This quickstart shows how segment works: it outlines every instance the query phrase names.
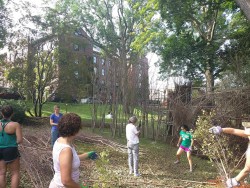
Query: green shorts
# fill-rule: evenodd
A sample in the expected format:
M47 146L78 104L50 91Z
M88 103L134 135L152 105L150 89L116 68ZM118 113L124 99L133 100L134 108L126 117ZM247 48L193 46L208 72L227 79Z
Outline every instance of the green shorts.
M0 148L0 160L4 160L7 163L11 162L18 158L19 156L20 158L20 154L19 151L17 147L10 147L6 148Z

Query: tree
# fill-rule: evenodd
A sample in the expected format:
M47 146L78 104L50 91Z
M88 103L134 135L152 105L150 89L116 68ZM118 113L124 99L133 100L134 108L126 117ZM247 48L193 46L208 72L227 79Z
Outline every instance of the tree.
M8 11L6 7L6 5L4 1L5 0L0 0L0 50L3 47L6 41L8 27L12 26L11 25L11 21L8 16Z
M35 116L41 117L42 113L42 107L43 105L46 101L47 97L45 96L46 92L46 87L50 87L53 82L56 82L57 76L57 62L58 56L57 58L58 53L56 47L57 49L57 39L55 38L46 38L46 40L40 40L34 41L29 43L29 52L28 52L31 58L27 60L30 61L27 65L31 64L32 68L28 68L31 74L26 74L26 79L27 83L29 83L30 77L34 77L36 79L30 79L34 81L32 87L29 87L29 88L28 92L31 94L33 103ZM54 91L50 92L54 94ZM55 85L54 90L56 87Z
M169 36L161 43L163 47L159 49L164 61L161 65L161 73L166 72L170 75L184 76L192 80L204 77L206 81L206 86L208 94L214 90L214 80L219 77L221 72L227 68L227 65L222 61L220 59L217 52L224 44L229 32L228 27L230 20L227 19L227 15L234 12L228 7L233 5L225 1L213 1L215 0L199 1L194 0L188 1L174 1L170 0L164 1L159 0L160 4L161 16L166 21L166 26L170 32Z
M225 87L230 87L230 88L234 87L238 88L242 87L246 87L250 85L249 73L250 69L250 43L249 45L250 37L250 28L249 23L242 14L236 14L236 15L232 17L232 22L231 20L230 28L232 28L233 32L229 35L228 42L218 53L220 57L225 63L229 65L227 71L223 73L223 82Z
M47 8L46 11L45 19L51 29L51 31L58 39L58 86L56 94L59 100L66 102L76 102L77 99L80 99L84 96L89 96L89 90L88 86L91 82L90 78L91 68L91 59L87 51L92 51L93 47L88 37L79 25L79 21L76 16L72 16L72 10L75 7L71 7L72 3L68 1L64 2L58 2L54 8Z
M236 2L244 13L248 20L250 21L250 0L235 0Z
M12 33L12 38L8 45L11 56L12 57L11 62L6 62L5 67L8 67L7 79L11 82L13 87L17 89L20 93L24 94L28 100L32 100L34 106L35 116L41 116L42 112L42 105L46 102L48 90L52 96L58 88L67 92L61 93L64 98L68 98L71 102L72 93L77 96L83 93L86 83L90 83L88 75L89 69L87 68L86 61L87 57L80 59L76 63L75 56L72 52L72 48L71 44L61 42L68 37L69 41L73 40L71 37L79 28L77 22L74 21L67 12L67 5L59 11L50 7L46 7L43 15L33 11L33 4L20 2L15 4L15 8L23 9L25 14L19 19L18 26L19 30ZM69 66L65 67L64 68L63 63L67 61ZM67 78L66 81L71 84L64 84L64 78ZM58 83L58 79L60 76L62 82ZM64 88L58 87L64 85ZM74 40L79 43L79 41Z
M124 110L125 110L125 113L132 113L131 109L129 109L131 102L128 97L128 70L132 64L136 62L136 53L132 50L131 45L135 38L135 33L134 28L136 24L137 20L134 10L132 9L133 3L127 1L114 0L110 1L94 1L84 4L86 5L83 10L94 10L91 12L85 11L81 17L83 25L87 32L91 37L94 42L98 47L102 49L104 55L111 59L111 61L115 62L120 68L122 75L116 77L116 81L119 86L121 92Z
M114 0L107 1L103 0L99 1L95 0L83 0L81 1L71 1L71 4L67 1L61 1L57 4L63 7L67 4L67 7L73 11L71 11L72 17L78 18L81 27L85 30L88 35L92 40L95 46L99 47L103 56L109 59L114 62L123 70L120 75L115 79L117 83L121 89L121 93L123 101L124 109L126 113L131 113L128 107L130 103L127 96L128 90L128 70L132 64L136 62L137 54L132 50L131 45L135 37L135 33L134 28L137 20L135 16L134 10L132 8L133 5L132 2L128 3L128 1Z

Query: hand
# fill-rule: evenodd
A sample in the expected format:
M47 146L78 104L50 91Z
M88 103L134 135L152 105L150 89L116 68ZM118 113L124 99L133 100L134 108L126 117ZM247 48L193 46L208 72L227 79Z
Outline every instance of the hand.
M222 133L222 128L219 126L213 126L213 127L209 129L209 132L214 133L212 134L218 135Z
M88 158L94 160L96 160L98 157L97 153L95 151L91 151L86 154L88 154Z
M178 143L177 146L178 147L181 145Z
M190 146L189 149L190 153L192 150L192 146Z

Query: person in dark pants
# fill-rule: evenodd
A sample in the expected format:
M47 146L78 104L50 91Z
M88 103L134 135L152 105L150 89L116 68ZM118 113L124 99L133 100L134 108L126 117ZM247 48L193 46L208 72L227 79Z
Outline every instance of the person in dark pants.
M20 124L16 122L11 121L11 117L13 114L13 108L10 106L3 106L1 110L1 111L3 118L0 122L0 186L1 188L5 188L6 186L6 179L7 167L8 165L11 172L11 188L18 188L19 186L20 174L20 155L18 149L18 144L22 143L22 132Z
M135 125L137 121L137 120L136 116L133 116L129 118L128 123L126 126L126 133L128 152L128 160L129 170L129 174L133 174L134 172L134 176L140 176L139 172L138 171L139 153L139 134L140 132Z
M60 113L60 107L57 105L55 105L54 108L54 112L55 113L51 114L50 119L50 125L52 126L51 129L51 142L52 148L55 142L58 138L59 136L58 127L58 123L61 118L63 115L64 114Z

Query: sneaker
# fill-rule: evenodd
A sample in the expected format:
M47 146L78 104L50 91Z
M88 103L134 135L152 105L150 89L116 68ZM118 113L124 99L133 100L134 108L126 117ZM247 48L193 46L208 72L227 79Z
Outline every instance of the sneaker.
M142 175L138 173L133 175L136 177L140 177Z
M191 170L190 168L190 172L193 172L192 168Z
M234 186L238 186L241 184L234 178L230 178L232 179L228 179L226 182L226 184L227 188L233 188Z
M176 164L181 163L179 162L181 161L177 160L173 163Z
M129 171L129 175L133 174L133 171Z

